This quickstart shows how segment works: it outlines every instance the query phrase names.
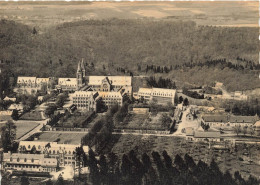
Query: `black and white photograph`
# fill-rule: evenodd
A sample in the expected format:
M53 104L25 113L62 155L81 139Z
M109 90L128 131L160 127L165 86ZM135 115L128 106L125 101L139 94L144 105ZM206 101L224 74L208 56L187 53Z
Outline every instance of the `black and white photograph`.
M8 1L0 1L0 171L0 185L260 185L260 112L259 1L85 1Z

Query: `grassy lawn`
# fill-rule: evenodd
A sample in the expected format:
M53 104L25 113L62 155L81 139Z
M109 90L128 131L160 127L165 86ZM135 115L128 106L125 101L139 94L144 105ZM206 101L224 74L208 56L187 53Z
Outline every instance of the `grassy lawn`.
M36 111L31 111L26 113L20 117L20 120L43 120L41 113L42 112Z
M255 146L250 149L251 151L252 158L251 158L254 162L250 165L246 156L244 156L245 151L247 151L242 144L238 146L238 151L232 153L227 150L219 150L209 149L208 145L203 143L197 143L187 142L185 139L176 137L166 137L152 136L130 135L121 135L117 143L110 150L121 157L124 153L128 153L130 150L134 150L140 156L145 152L149 155L152 151L156 151L161 154L164 150L174 159L175 155L178 154L184 157L185 153L188 153L197 162L202 159L205 162L209 163L213 157L219 165L220 169L224 172L229 169L232 175L236 171L241 171L242 175L248 176L251 174L255 175L259 175L260 167L257 163L260 159L259 153L260 151L260 146L257 147ZM243 161L238 160L239 157L243 158Z
M15 123L15 124L17 128L16 129L16 138L18 139L31 130L39 125L40 124L35 122L31 122L23 121L20 120Z
M87 133L57 133L49 132L45 132L40 135L38 141L42 141L51 142L57 141L58 138L59 140L58 144L59 143L74 144L80 144L81 142L81 138Z

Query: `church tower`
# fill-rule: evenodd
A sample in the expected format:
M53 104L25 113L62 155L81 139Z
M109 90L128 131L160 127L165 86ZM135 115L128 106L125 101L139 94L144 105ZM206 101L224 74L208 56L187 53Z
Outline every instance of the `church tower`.
M82 57L81 66L83 78L87 77L86 76L86 72L84 63L84 59Z
M83 63L79 61L76 75L77 81L77 89L79 90L83 85L83 72L81 67L81 63Z

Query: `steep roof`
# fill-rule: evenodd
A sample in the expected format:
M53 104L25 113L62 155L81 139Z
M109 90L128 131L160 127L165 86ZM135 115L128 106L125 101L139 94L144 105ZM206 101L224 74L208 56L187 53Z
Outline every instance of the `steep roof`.
M195 131L194 133L194 137L197 138L219 138L220 136L220 132L205 131Z
M233 123L255 123L257 121L257 117L255 116L237 116L233 115L231 116L230 117L230 122Z
M17 80L17 83L30 83L28 82L35 83L36 81L36 77L23 77L19 76Z
M102 91L98 92L100 97L106 98L109 97L113 98L116 97L120 97L121 99L122 95L121 92L114 92L116 91L108 92L100 92Z
M228 122L228 116L224 114L223 115L219 114L221 115L203 115L202 118L205 122Z
M72 95L72 97L89 97L93 95L93 96L97 94L99 94L95 91L75 91Z
M57 159L53 158L46 158L45 159L44 154L32 154L16 153L12 153L8 152L10 153L4 153L3 156L3 161L11 163L20 164L32 164L37 165L48 166L48 167L52 166L56 167L57 165Z
M58 80L58 84L61 85L70 85L74 86L77 85L77 78L59 78Z
M132 82L132 77L130 76L89 76L89 81L88 85L101 85L103 79L108 78L112 85L125 86L131 86Z
M152 88L152 95L155 96L162 96L171 97L175 95L176 91L176 89L172 89L158 88Z
M49 82L49 78L36 78L36 83L42 83L40 82L47 83Z

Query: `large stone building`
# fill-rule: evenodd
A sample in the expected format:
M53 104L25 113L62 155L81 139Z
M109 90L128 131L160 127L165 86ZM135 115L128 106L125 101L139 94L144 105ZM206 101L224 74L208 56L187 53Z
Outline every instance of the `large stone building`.
M29 77L25 77L19 76L17 80L16 88L13 90L20 94L34 94L41 89L43 85L47 85L45 86L48 87L50 80L50 78L45 78Z
M122 107L123 101L123 97L127 95L127 96L132 97L132 76L87 76L85 66L83 60L78 63L76 78L76 82L77 90L72 96L73 102L77 107L78 109L85 110L92 110L96 111L98 101L103 101L108 108L116 104Z
M50 142L32 141L20 141L18 151L22 153L27 153L31 152L33 148L39 153L44 155L46 157L52 158L57 160L60 167L67 166L71 166L76 165L75 156L75 152L77 147L80 147L80 145L70 144L59 144L56 142ZM88 153L89 148L87 147L89 146L83 146L84 153Z
M67 91L76 91L77 89L77 78L59 78L58 81L58 85L56 85L56 89L58 90Z
M3 154L2 167L2 169L7 170L18 171L37 172L54 172L56 171L58 166L58 162L56 158L48 158L43 154L33 154L17 153L13 153L9 152Z
M99 93L98 91L99 96L101 99L105 104L108 108L112 107L113 105L117 105L122 106L123 102L123 97L121 92L104 92L100 91Z
M139 88L138 94L138 98L143 100L148 101L154 100L155 101L159 104L165 104L170 103L175 104L175 100L177 96L176 90L174 89L155 88Z
M98 92L88 91L77 91L72 95L73 103L73 104L77 106L78 109L82 110L86 110L90 111L91 110L96 111L97 107L97 102L100 97L99 96Z
M73 104L77 106L78 109L82 110L86 110L91 111L89 110L97 111L97 107L98 103L99 102L103 101L108 108L113 107L111 106L118 104L116 105L122 106L123 102L123 97L121 92L106 92L98 91L100 92L94 91L77 91L72 95L73 103Z

